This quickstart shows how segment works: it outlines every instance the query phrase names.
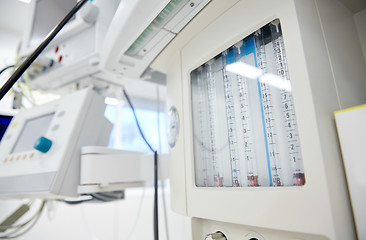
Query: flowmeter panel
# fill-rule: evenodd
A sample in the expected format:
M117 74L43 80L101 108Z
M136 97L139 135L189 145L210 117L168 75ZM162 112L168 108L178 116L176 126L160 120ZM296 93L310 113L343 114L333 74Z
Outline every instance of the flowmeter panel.
M301 186L305 184L305 178L291 87L280 21L276 19L245 38L197 68L191 72L191 96L193 125L195 182L197 187L250 187Z

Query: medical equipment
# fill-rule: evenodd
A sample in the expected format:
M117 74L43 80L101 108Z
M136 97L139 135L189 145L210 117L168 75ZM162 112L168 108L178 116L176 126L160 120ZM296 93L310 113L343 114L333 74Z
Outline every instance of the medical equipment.
M12 118L13 118L13 116L7 115L0 115L0 142L3 137L10 123Z
M333 119L333 111L365 102L365 68L358 37L351 13L336 1L304 1L284 0L275 1L233 0L224 2L212 1L172 42L153 63L150 67L167 74L168 109L176 109L170 125L172 134L171 163L172 208L177 212L192 217L192 239L241 239L245 240L284 239L356 239L356 235L343 167ZM353 57L344 59L345 53Z
M122 78L138 79L148 67L152 61L164 48L183 28L210 0L195 0L191 1L185 0L158 0L150 1L138 0L136 1L122 1L118 8L109 28L101 53L101 68L105 71L121 77Z
M274 20L236 44L191 72L191 94L194 142L195 176L197 186L204 187L227 187L282 186L305 185L305 180L301 152L287 63L280 21Z
M40 57L30 70L33 88L48 90L55 90L68 84L85 80L98 79L107 82L122 84L134 79L139 79L146 70L150 74L155 74L148 71L148 66L161 51L197 13L206 5L209 0L199 0L195 1L181 0L129 1L112 0L104 1L97 0L88 3L66 27L60 33ZM47 32L45 15L40 10L52 7L57 3L39 0L32 2L31 7L33 11L32 20L24 37L21 50L21 55L27 55L38 38L34 39L38 32Z
M45 49L49 44L70 20L71 20L84 4L88 2L87 0L82 0L77 2L67 15L62 19L58 25L53 28L47 36L38 46L38 47L27 56L22 58L25 58L19 66L15 70L14 72L4 84L0 90L0 99L2 99L19 79L21 78L25 71L29 69L27 76L25 81L30 89L29 78L28 78L32 73L34 68L39 68L44 69L53 66L53 62L51 59L51 64L47 64L46 67L44 63L44 59L39 60L39 62L34 62ZM31 70L29 68L32 66Z
M335 117L342 153L350 195L359 240L360 239L366 239L366 230L364 227L366 223L366 206L365 208L366 194L365 190L366 184L366 177L363 171L366 167L366 164L364 152L364 147L366 143L366 129L364 125L366 118L366 104L335 112Z
M31 109L22 111L15 116L5 134L0 147L0 197L28 197L59 198L66 196L78 196L77 189L80 179L80 159L81 147L87 145L96 145L105 146L108 141L112 125L104 116L105 105L104 98L90 89L84 89L47 104L35 107Z
M78 187L79 194L83 194L112 191L130 188L142 187L147 183L152 183L154 175L153 171L154 167L153 154L146 155L140 152L129 151L114 149L98 146L86 146L81 149L80 176L80 184ZM166 154L161 154L159 157L159 163L161 172L159 174L159 179L163 180L169 177L168 168L168 160Z
M119 0L97 0L87 2L76 15L61 31L40 56L30 70L31 86L36 89L54 90L60 87L91 75L100 71L98 67L100 60L100 49L103 43L104 38L115 11L119 3ZM30 3L30 7L32 11L31 19L23 38L20 53L21 56L27 56L40 42L46 35L62 18L76 2L75 0L63 1L61 2L53 0L49 1L35 0Z

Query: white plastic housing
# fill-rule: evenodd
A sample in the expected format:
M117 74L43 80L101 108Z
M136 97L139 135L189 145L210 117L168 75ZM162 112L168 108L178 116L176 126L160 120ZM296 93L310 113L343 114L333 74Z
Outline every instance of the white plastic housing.
M99 72L98 65L100 61L100 51L108 28L118 5L118 0L95 0L93 1L88 1L80 10L76 15L76 17L67 24L65 26L43 52L36 61L46 62L52 60L54 61L53 65L46 68L34 77L31 82L33 88L49 90L50 89L56 89L61 86L74 82L80 79L93 74ZM43 18L46 22L48 12L37 13L43 16L35 16L37 3L42 2L39 0L35 0L30 3L30 8L32 12L31 18L25 32L22 42L21 56L28 56L40 43L30 45L31 36L34 22L36 17Z
M86 146L82 148L81 157L80 184L78 188L79 194L88 193L119 190L134 187L139 187L143 186L148 182L152 183L154 180L154 154L145 155L141 152L135 152L96 146ZM168 164L166 155L158 155L159 174L159 179L166 179L168 176Z
M243 0L239 1L215 1L208 5L165 50L151 66L167 74L168 104L177 108L182 123L176 146L170 151L171 167L172 206L175 211L192 217L193 239L203 239L206 234L218 231L224 232L228 239L250 239L254 236L258 239L355 239L356 237L347 187L333 116L333 112L342 108L360 104L366 101L366 70L352 13L336 1L330 0L309 1L305 0ZM305 185L300 187L256 188L204 188L195 186L190 81L190 72L258 29L277 18L281 21L283 35L292 87L306 179Z
M157 30L157 34L147 43L141 53L136 56L130 56L125 53L135 41L153 21L170 1L168 0L152 0L148 1L140 0L127 0L121 2L112 21L105 39L101 53L101 69L117 75L135 79L140 77L153 60L192 18L206 5L209 0L198 0L188 1L186 5L162 28Z
M79 183L80 169L80 157L81 147L85 145L106 145L108 141L110 132L112 125L104 116L105 105L103 97L88 89L85 89L64 97L59 100L21 112L15 116L5 134L0 147L0 197L35 197L54 198L62 196L77 196L77 187ZM25 140L19 139L23 130L27 128L26 123L33 119L52 114L49 127L39 126L37 127L44 130L44 136L53 142L49 152L42 153L32 148L33 142L28 143L29 140ZM13 151L13 147L20 141L28 147L20 151ZM33 132L38 132L37 128Z

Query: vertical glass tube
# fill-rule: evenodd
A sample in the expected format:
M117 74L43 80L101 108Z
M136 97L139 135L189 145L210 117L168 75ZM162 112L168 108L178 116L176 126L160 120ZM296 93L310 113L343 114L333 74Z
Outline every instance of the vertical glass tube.
M261 103L263 119L262 118L263 123L266 142L266 147L268 163L268 169L270 177L270 186L282 186L281 171L281 166L278 157L279 154L277 148L277 144L275 124L276 119L274 118L273 113L274 106L272 98L272 92L273 90L270 85L264 82L258 81L258 87L261 98ZM265 38L262 30L256 32L256 36L257 64L258 68L262 70L263 75L268 74L268 60Z
M283 120L285 128L289 161L290 161L292 169L293 181L293 185L305 185L305 178L303 168L302 160L301 151L298 134L297 133L297 124L293 101L292 93L291 88L285 87L286 89L281 89L281 94L283 113ZM279 21L275 21L271 23L275 26L272 29L272 36L279 36L273 39L273 46L275 54L276 63L277 69L277 75L281 77L287 84L287 86L291 86L290 83L287 60Z
M249 98L248 93L248 89L246 81L239 75L237 75L237 82L238 86L237 87L239 91L239 102L241 117L241 123L243 139L243 143L244 157L247 164L247 172L248 186L254 187L259 186L257 166L256 161L254 157L254 146L253 142L252 129L250 125L250 121L249 104L248 100Z
M226 114L228 130L228 135L230 155L231 162L232 180L233 186L237 187L241 186L240 171L238 149L237 142L238 144L237 135L236 120L234 105L234 100L233 91L232 80L229 75L225 68L226 64L226 58L223 58L223 68L224 90L225 94Z
M196 96L198 97L199 125L198 130L199 128L199 138L200 142L199 143L201 151L200 150L201 163L199 167L201 172L198 176L200 176L199 181L199 186L204 186L209 187L209 181L211 174L211 169L210 165L212 156L212 149L213 147L211 143L212 134L210 130L210 126L207 124L210 120L209 113L207 105L208 91L207 82L207 78L205 72L200 68L197 75L197 92Z
M213 183L210 184L210 186L214 186L219 187L223 186L223 177L220 173L219 160L217 156L217 141L216 137L217 121L215 114L217 106L216 85L216 80L213 75L212 65L212 61L207 64L207 69L208 69L207 73L208 81L207 87L208 93L209 111L210 121L209 119L210 124L209 124L211 139L211 151L212 155L211 157L213 173Z

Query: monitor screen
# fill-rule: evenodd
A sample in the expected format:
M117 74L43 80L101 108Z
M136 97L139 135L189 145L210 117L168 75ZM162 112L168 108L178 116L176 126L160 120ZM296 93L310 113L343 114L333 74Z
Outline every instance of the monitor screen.
M15 153L27 151L32 150L35 142L38 138L45 135L46 134L54 115L54 113L49 113L51 114L44 115L36 118L30 119L26 121L16 142L11 152L11 153Z
M0 115L0 142L3 137L12 119L12 116L2 115Z

